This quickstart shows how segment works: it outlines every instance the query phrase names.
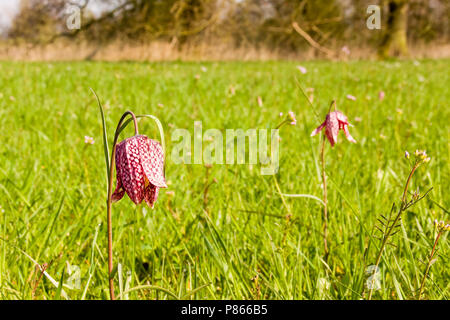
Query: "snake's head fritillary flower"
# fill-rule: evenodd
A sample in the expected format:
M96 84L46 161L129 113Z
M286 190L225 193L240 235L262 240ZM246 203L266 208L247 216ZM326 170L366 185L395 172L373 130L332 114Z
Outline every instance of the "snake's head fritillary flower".
M349 123L347 118L344 114L339 111L333 111L328 114L324 122L312 132L311 136L314 136L320 132L325 127L325 134L329 141L332 147L337 141L339 130L343 130L346 136L347 140L351 142L356 143L355 139L351 136L348 129Z
M159 188L167 188L164 176L164 153L160 143L143 135L136 135L120 142L116 148L115 156L117 175L117 184L111 199L115 202L121 199L126 191L131 200L136 204L140 204L144 200L149 206L153 208L158 196Z
M385 97L385 92L384 91L380 91L378 95L380 101L382 101Z

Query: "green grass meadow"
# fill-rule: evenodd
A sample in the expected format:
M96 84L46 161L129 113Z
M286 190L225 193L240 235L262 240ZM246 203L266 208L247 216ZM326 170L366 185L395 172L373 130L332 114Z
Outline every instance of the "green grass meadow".
M422 60L418 61L354 62L213 62L121 63L87 62L35 63L0 62L0 299L108 299L106 204L107 183L99 108L90 87L96 91L104 105L110 149L115 128L122 113L129 109L138 114L152 114L160 119L164 128L167 152L166 177L169 189L161 189L154 211L144 205L136 207L126 195L112 207L114 253L116 294L125 299L362 299L367 296L365 268L374 263L380 242L372 237L377 217L388 213L393 202L399 203L410 166L404 155L405 150L425 149L432 161L420 167L414 176L410 190L433 188L429 196L403 214L401 231L393 237L395 246L388 246L381 262L380 289L374 292L374 299L412 299L416 297L436 232L434 219L449 221L450 60ZM170 157L174 144L170 135L177 127L194 131L194 121L202 121L203 129L274 129L282 120L279 115L291 110L296 114L298 124L280 129L280 171L274 176L261 176L259 166L175 164ZM307 194L322 198L320 151L321 136L310 137L311 132L324 120L332 98L353 125L349 130L358 143L349 143L341 131L335 148L326 145L326 170L328 179L329 233L330 255L327 262L323 261L322 206L316 199L281 197L277 187L285 194ZM449 299L449 237L445 233L440 241L437 261L431 266L424 299ZM158 128L150 119L141 119L138 125L141 133L159 140ZM296 85L296 77L303 88L314 88L313 108ZM73 265L80 269L79 286L73 284L68 271ZM46 275L37 270L34 261L47 264ZM134 133L130 125L121 135L121 139ZM94 137L95 144L85 144L84 136ZM49 280L48 276L67 285L62 288ZM303 75L296 67L299 63L309 71ZM383 101L377 97L380 91L386 92ZM356 102L345 98L349 94L356 97Z

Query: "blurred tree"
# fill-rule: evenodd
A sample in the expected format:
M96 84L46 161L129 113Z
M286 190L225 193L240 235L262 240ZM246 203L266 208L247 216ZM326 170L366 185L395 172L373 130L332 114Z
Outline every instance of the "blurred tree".
M60 29L62 15L65 4L64 0L43 1L35 0L22 0L20 3L20 9L19 13L12 22L12 24L8 32L8 36L13 39L25 39L32 42L37 42L44 41L50 37Z
M382 42L379 48L379 54L382 59L392 55L397 56L401 55L404 56L408 55L407 32L408 4L409 6L408 0L388 0L388 11L387 28Z

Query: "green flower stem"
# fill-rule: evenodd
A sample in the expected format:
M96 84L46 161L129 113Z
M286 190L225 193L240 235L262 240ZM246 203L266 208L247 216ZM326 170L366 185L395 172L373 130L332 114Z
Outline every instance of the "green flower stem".
M404 190L400 207L396 217L386 233L383 237L382 243L376 259L375 266L373 273L374 276L377 270L381 260L382 254L386 246L388 240L394 228L397 224L401 216L401 215L405 208L406 202L407 191L413 175L420 163L416 162L413 167L410 173L406 182ZM368 300L371 300L374 286L372 285L369 292ZM374 280L375 282L375 277L373 277Z
M325 255L324 253L325 261L327 261L328 256L329 252L328 245L328 221L327 198L327 185L325 169L325 147L326 137L327 136L323 135L321 150L321 162L323 190L323 204L324 202L323 211L323 235L324 249Z
M433 258L436 252L436 250L437 244L444 230L442 229L440 229L436 238L431 252L429 257L428 261L421 284L418 296L419 301L420 300L423 292L426 279L428 275L428 273L431 267Z
M130 111L126 111L122 116L117 126L115 133L110 161L109 171L107 203L107 222L108 244L108 270L109 286L110 296L111 300L115 300L114 289L114 282L112 274L113 268L112 238L112 226L111 209L112 199L113 177L115 161L115 154L117 142L122 124L125 119L128 115L131 115L133 119L135 127L135 135L138 135L138 129L136 116Z

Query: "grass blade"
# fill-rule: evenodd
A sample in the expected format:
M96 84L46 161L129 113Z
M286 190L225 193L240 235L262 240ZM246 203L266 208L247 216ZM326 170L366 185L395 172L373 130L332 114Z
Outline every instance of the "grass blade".
M55 296L54 300L60 300L60 298L64 281L65 266L62 271L61 277L60 280L58 284L57 290Z
M102 105L98 96L95 91L91 88L90 87L91 92L95 95L100 111L102 122L103 141L104 151L106 166L106 175L109 183L110 160L108 142L106 125L104 111Z

